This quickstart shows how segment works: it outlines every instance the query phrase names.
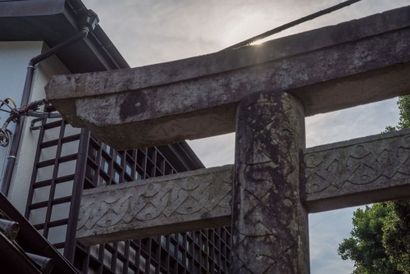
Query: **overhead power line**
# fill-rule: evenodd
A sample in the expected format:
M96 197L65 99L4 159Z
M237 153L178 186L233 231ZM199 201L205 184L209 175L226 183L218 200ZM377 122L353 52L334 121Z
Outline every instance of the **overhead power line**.
M311 20L338 10L351 5L358 2L363 0L349 0L325 9L306 16L275 28L258 35L226 48L224 50L232 49L236 49L241 47L246 46L258 40L260 40L290 28L307 21Z

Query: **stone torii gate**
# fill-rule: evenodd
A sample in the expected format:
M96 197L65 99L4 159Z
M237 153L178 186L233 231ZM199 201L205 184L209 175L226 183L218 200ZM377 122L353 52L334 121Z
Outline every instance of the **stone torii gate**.
M167 63L138 68L106 72L55 76L46 87L47 97L69 122L76 126L88 128L103 141L119 149L164 144L188 138L193 139L236 131L236 152L234 165L193 171L118 185L105 186L83 192L77 232L77 237L87 245L232 224L232 273L309 273L308 230L308 213L322 211L374 202L410 197L410 131L406 130L305 149L304 120L306 116L381 100L410 93L410 6L403 8L330 27L323 28L275 40L258 47L248 47Z

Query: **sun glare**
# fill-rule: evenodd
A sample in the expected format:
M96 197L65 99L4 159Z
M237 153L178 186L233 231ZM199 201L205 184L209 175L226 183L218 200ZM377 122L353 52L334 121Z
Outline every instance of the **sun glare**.
M261 40L257 40L249 44L252 46L258 46L264 43L266 41L263 39L259 39Z

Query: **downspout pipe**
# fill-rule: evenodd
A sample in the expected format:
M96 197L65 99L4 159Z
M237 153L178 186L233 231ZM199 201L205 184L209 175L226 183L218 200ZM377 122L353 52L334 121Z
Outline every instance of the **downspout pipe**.
M35 70L37 65L44 60L52 56L64 48L86 38L91 30L92 31L98 23L99 20L97 15L92 10L88 10L87 15L85 19L83 28L73 36L45 52L32 58L28 63L27 70L21 103L21 107L27 105L29 102L34 75ZM8 195L16 161L17 154L20 146L24 125L24 117L20 117L17 121L8 157L5 171L1 187L1 192L6 196Z

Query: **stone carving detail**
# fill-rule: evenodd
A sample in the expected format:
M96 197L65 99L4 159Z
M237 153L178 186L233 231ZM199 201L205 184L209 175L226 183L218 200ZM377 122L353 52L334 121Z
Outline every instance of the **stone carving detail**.
M230 225L231 212L232 166L187 172L164 177L159 177L137 182L88 190L84 192L79 217L77 237L88 243L101 243L111 240L156 235L219 225ZM410 129L398 132L368 137L307 149L304 155L306 183L301 186L301 199L308 207L309 213L397 198L408 198L410 186ZM257 144L241 153L236 161L241 162L238 172L237 182L242 185L243 194L247 199L234 203L236 209L248 212L235 222L246 221L250 224L243 235L268 235L272 231L278 231L279 217L287 218L290 209L285 204L295 205L291 194L281 194L285 185L279 178L276 160L287 162L284 179L295 180L297 169L295 162L300 155L285 152L289 145L286 140L291 140L292 132L278 129L273 123L263 128L261 121L264 113L260 113L258 119L244 120L246 124L255 127L250 135ZM276 113L271 119L282 120L282 127L290 126L287 118ZM259 211L266 212L272 217L268 224L261 222ZM279 143L265 144L261 141L269 136L274 140L281 139ZM244 143L240 143L238 147L245 148ZM259 126L265 130L255 130ZM247 142L243 137L239 142ZM112 236L116 233L124 236ZM352 194L357 196L352 200ZM251 216L257 216L254 221Z
M399 132L367 137L349 141L308 149L305 156L306 193L310 200L329 198L336 196L358 193L364 191L381 190L384 188L402 184L402 180L410 180L410 131L404 130Z
M238 113L235 173L233 200L233 224L232 273L244 273L248 274L259 273L278 273L285 274L308 273L307 214L300 202L299 183L300 178L299 161L303 157L304 143L304 117L302 105L286 93L263 93L256 96L252 96L241 102Z
M138 228L147 229L157 226L168 226L172 230L171 224L223 217L229 218L231 211L231 205L232 171L230 166L215 168L205 169L149 179L142 181L98 188L84 192L82 199L77 229L77 238L83 238L95 236L109 237L108 234L134 230L138 235Z

